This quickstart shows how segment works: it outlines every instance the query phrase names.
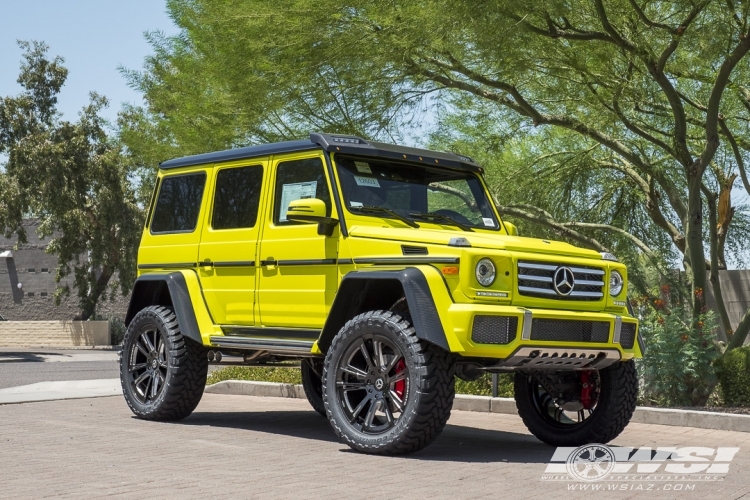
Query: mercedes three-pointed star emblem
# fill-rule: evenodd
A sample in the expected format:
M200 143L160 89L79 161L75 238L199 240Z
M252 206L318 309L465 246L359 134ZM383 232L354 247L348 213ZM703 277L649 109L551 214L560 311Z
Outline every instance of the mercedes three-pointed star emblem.
M571 294L575 285L575 281L573 271L567 267L559 267L555 272L553 279L553 286L558 295L567 296Z

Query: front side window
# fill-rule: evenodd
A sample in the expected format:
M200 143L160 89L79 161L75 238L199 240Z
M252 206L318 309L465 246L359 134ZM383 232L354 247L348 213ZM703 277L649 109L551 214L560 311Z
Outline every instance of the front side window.
M337 157L336 162L347 209L353 213L379 217L388 215L386 210L394 213L403 218L418 221L455 224L469 227L498 230L499 226L480 180L475 173L389 161L359 158Z
M262 184L263 166L247 166L249 167L231 168L220 170L217 176L212 222L212 229L224 229L251 228L256 225Z
M151 224L151 233L193 232L196 228L204 191L206 178L205 171L193 174L169 176L162 178L161 185Z
M322 200L326 206L326 215L331 216L331 201L323 164L320 158L312 158L278 163L276 175L276 181L274 219L275 224L295 224L295 222L288 221L286 215L289 204L294 200L310 198L316 198Z

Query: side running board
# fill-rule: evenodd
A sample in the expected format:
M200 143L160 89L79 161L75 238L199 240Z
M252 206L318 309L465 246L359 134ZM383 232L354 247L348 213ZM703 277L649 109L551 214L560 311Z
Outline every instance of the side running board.
M314 342L312 341L259 338L249 337L227 336L215 336L210 338L212 345L220 347L248 350L268 351L271 354L301 356L314 356L311 352Z

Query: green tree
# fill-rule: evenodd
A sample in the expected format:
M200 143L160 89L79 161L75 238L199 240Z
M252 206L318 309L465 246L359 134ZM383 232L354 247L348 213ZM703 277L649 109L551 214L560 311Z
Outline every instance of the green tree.
M728 196L737 174L750 195L745 163L749 152L750 90L744 85L750 75L746 56L750 48L748 1L688 0L499 0L491 3L468 0L401 1L262 0L170 0L167 5L182 33L175 37L151 36L155 51L143 72L129 74L132 84L144 92L149 106L124 116L124 131L158 131L128 142L134 151L183 150L193 152L255 141L297 137L310 128L355 133L381 139L397 138L419 121L421 108L437 104L443 119L432 141L449 147L466 143L489 161L501 212L532 224L535 232L550 231L600 251L614 247L636 266L645 262L661 272L675 257L684 263L691 286L685 295L695 322L705 307L703 290L711 283L732 348L742 344L750 328L750 310L734 334L730 331L717 273L748 236L747 214L732 207ZM549 202L550 193L563 195L562 202ZM517 160L503 166L498 158Z
M58 256L57 282L72 273L79 301L81 319L86 320L94 314L97 302L109 292L114 293L118 283L111 280L116 276L123 295L129 292L135 276L136 255L142 226L142 210L137 206L120 146L108 137L105 124L98 112L108 104L105 98L92 93L90 102L81 112L77 122L62 121L56 109L57 96L68 75L60 57L50 60L47 56L48 46L38 42L18 42L25 51L18 81L24 89L18 96L0 98L0 152L8 156L0 177L0 227L8 238L16 232L20 244L25 243L27 236L21 222L24 217L32 216L40 218L39 237L50 237L47 251ZM71 292L68 287L57 287L56 300Z

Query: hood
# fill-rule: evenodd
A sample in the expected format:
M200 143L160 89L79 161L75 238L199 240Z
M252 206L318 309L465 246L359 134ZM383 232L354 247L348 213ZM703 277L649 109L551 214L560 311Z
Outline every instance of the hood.
M349 231L351 236L355 237L397 241L407 243L416 243L442 245L448 246L450 239L456 237L466 238L474 249L481 248L493 250L504 250L514 252L527 252L593 259L601 260L601 255L596 251L577 247L563 242L516 236L511 236L499 233L476 232L441 230L434 230L423 228L404 228L365 226L352 226Z

